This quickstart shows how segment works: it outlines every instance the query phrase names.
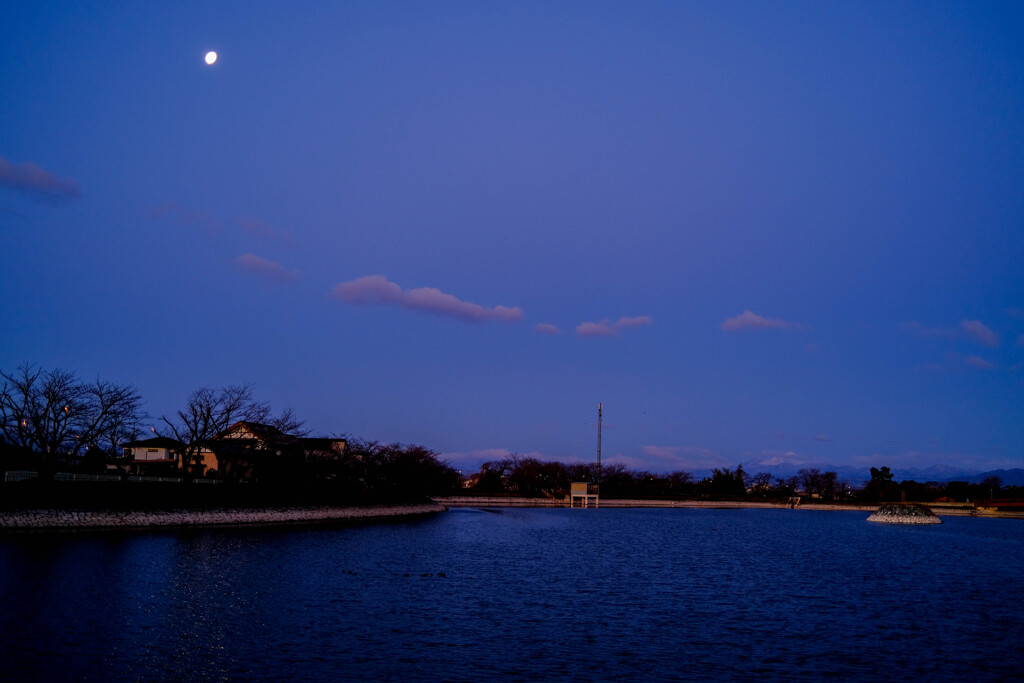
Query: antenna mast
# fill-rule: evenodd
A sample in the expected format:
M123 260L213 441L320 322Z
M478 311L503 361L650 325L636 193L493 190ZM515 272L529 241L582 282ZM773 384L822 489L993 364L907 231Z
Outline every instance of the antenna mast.
M603 404L599 402L598 419L598 437L597 460L597 479L600 485L602 477L601 460L601 451L602 443L601 445L602 433L602 420Z

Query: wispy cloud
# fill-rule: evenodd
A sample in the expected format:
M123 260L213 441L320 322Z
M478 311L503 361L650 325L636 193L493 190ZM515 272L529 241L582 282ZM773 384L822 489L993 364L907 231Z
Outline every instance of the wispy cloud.
M1001 339L998 334L978 320L968 320L966 319L961 321L960 328L981 344L992 347L999 347Z
M282 284L296 281L300 276L300 272L296 270L289 270L275 262L251 253L247 253L238 257L235 262L240 268L267 281Z
M1017 342L1016 342L1018 346L1024 346L1024 335L1022 335L1018 337Z
M259 220L246 217L239 217L236 222L239 227L250 237L260 240L275 240L286 246L294 246L295 242L294 237L287 231L281 230L264 221Z
M1006 314L1012 317L1019 319L1024 319L1024 309L1012 307L1005 310Z
M991 369L995 367L994 363L986 360L978 356L973 355L965 358L965 362L972 367L983 369Z
M0 187L6 187L13 190L52 204L56 204L80 198L81 192L76 182L72 180L59 178L34 163L26 162L15 165L0 156Z
M187 209L174 202L168 202L148 209L145 215L150 218L184 226L198 226L210 231L219 231L223 225L220 219L208 212L202 211L195 211Z
M582 336L600 336L607 337L617 335L622 329L653 325L653 319L649 316L638 316L634 317L623 317L614 322L610 320L606 319L599 322L584 322L577 326L576 331L577 335Z
M748 309L739 315L724 321L721 325L721 329L728 332L752 330L757 330L776 329L780 330L801 329L800 323L794 323L780 319L769 319L756 314Z
M553 335L557 335L561 334L561 330L556 326L552 324L546 323L542 323L536 325L534 329L539 332L544 334Z
M966 336L983 345L997 348L1001 342L999 334L978 320L963 319L957 327L926 327L916 321L905 321L900 324L900 329L926 338L954 338Z
M342 301L352 304L364 304L391 305L411 310L415 310L475 323L492 320L511 322L522 319L522 310L517 307L496 306L490 308L461 300L438 289L425 287L407 290L392 282L382 275L373 275L361 277L351 281L338 284L332 291L332 295Z

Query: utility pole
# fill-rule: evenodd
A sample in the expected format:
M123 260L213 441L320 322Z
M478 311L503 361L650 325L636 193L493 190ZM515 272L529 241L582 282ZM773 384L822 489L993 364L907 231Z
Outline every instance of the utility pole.
M601 458L601 451L602 443L601 445L602 433L602 420L603 404L599 402L598 427L598 437L597 460L597 483L600 484L602 479Z

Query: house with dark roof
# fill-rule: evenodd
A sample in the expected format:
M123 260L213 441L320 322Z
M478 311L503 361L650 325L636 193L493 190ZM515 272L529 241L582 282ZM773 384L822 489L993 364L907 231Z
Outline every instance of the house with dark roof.
M327 437L301 437L284 433L275 426L241 420L219 434L206 445L216 457L218 471L224 479L245 480L280 478L290 478L303 474L315 473L318 464L327 461L334 461L348 454L347 440Z

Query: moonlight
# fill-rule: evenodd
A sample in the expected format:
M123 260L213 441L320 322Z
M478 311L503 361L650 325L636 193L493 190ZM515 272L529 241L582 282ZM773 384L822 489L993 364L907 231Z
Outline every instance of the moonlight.
M215 51L208 51L205 56L205 61L207 65L213 65L216 61L218 56Z

